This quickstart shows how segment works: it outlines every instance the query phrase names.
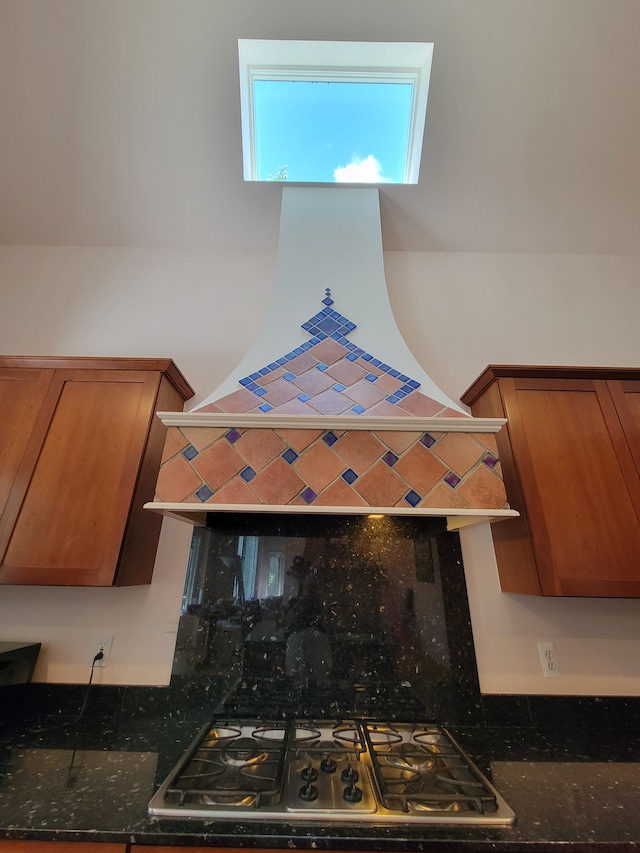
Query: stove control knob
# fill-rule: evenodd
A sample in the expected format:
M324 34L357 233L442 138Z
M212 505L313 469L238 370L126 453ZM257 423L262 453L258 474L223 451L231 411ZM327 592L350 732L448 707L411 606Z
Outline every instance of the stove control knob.
M358 780L359 776L357 771L350 764L341 772L341 780L346 784L351 785L355 784Z
M299 789L299 795L302 800L309 802L316 800L318 797L318 789L313 785L309 782L308 782Z
M317 780L318 776L318 771L309 762L308 766L303 769L300 774L303 781L308 782L313 782Z
M332 773L336 771L337 767L336 761L329 755L326 755L322 760L320 764L321 771L328 773Z
M357 787L354 783L346 786L343 792L343 799L348 802L357 803L361 801L363 794L361 789Z

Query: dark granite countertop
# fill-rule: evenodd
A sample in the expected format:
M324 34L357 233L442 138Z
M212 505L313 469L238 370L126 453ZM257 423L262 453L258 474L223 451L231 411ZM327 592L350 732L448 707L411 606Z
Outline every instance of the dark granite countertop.
M88 716L62 727L51 717L42 722L43 731L33 730L37 716L0 726L0 838L55 840L124 841L141 844L311 848L315 849L426 850L539 850L566 847L627 851L640 849L640 729L515 726L459 726L451 729L457 740L489 777L518 816L513 828L499 828L426 825L422 828L384 827L354 827L343 824L298 825L160 820L147 817L147 802L207 718L204 711L179 713L164 708L161 701L153 711L120 714L112 718Z

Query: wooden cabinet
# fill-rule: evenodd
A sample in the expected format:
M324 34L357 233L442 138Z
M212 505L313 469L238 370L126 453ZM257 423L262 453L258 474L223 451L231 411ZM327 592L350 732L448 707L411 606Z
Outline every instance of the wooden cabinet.
M624 369L547 367L490 365L461 398L478 417L507 417L508 423L496 437L509 504L522 516L493 524L492 529L502 589L506 592L556 596L640 597L640 370Z
M127 853L127 845L123 843L75 842L45 841L25 841L13 840L0 840L0 853Z
M145 502L153 499L166 431L155 411L180 411L193 391L170 359L37 358L2 357L0 367L0 583L101 586L143 584L151 579L162 518L142 509Z

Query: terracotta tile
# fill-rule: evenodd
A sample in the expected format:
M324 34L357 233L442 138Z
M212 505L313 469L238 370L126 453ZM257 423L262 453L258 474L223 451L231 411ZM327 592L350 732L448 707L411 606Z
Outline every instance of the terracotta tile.
M423 432L417 432L394 430L396 431L377 431L373 434L391 450L400 456L403 452L422 437Z
M257 398L252 392L248 391L243 387L237 391L231 393L217 400L217 403L223 411L231 413L244 413L249 411L257 405Z
M203 450L215 441L216 441L228 431L228 427L219 428L209 427L183 427L182 431L192 445L199 451Z
M278 435L271 429L249 428L233 446L247 463L257 473L286 450L286 445Z
M370 407L362 416L366 416L405 417L407 416L407 412L395 405L390 403L383 399L375 405Z
M447 433L432 448L432 452L436 455L460 477L467 473L479 460L485 452L472 435L465 433Z
M196 410L198 412L202 412L206 413L207 412L220 413L226 411L220 407L217 402L212 402L203 407Z
M361 366L367 373L371 373L377 376L381 376L384 372L377 367L371 364L371 362L359 357L355 363Z
M366 502L340 477L323 491L313 505L326 506L366 506Z
M503 507L507 501L503 481L481 463L477 469L470 473L456 489L459 494L464 497L473 508L479 508L498 509Z
M311 353L313 351L307 351L296 357L286 364L287 371L293 373L297 376L314 367L321 360Z
M366 430L352 430L347 432L332 446L332 450L343 460L345 467L350 467L359 475L363 474L385 454L386 448L373 434Z
M223 504L260 504L259 500L244 480L238 476L226 484L209 499L206 503Z
M354 482L352 487L365 501L367 505L386 507L395 505L408 491L405 482L398 476L383 462L379 462L364 475Z
M200 474L204 481L214 492L246 466L244 459L239 455L231 444L225 438L221 438L215 443L192 460L193 468Z
M297 388L293 383L281 378L271 383L266 387L267 393L261 399L261 403L267 402L274 406L287 402L297 396L299 392Z
M356 403L368 407L375 405L387 395L383 388L377 388L375 383L370 382L366 379L362 379L346 389L344 393Z
M376 386L385 390L388 395L399 389L404 383L397 378L395 378L383 372L374 383Z
M288 463L281 459L277 460L261 472L251 481L251 489L267 504L279 505L288 503L305 488L305 484Z
M182 502L202 485L201 479L195 472L185 458L180 454L161 466L156 486L156 496L158 500L165 502Z
M329 389L311 398L308 404L319 413L325 415L336 415L341 413L352 407L352 401L340 393Z
M442 483L436 487L420 502L419 506L430 507L440 507L449 509L470 508L468 503L464 498L462 494L458 493L457 489L451 489L446 483Z
M465 413L447 407L440 412L438 416L445 417L453 417L464 418L468 419L471 417Z
M294 398L294 399L275 407L269 412L270 415L277 414L289 414L312 415L318 415L317 411L311 407L306 403Z
M410 486L423 498L448 471L448 468L426 448L422 444L418 443L408 451L393 465L393 470L404 478Z
M327 370L326 374L330 375L334 380L347 386L350 386L362 379L366 375L366 371L356 363L344 358L332 364Z
M161 463L162 465L169 459L174 456L188 445L189 441L178 427L168 427Z
M345 469L345 463L320 439L300 455L292 465L300 477L318 494L339 476Z
M267 374L255 380L257 384L263 387L268 385L277 379L279 379L287 370L283 367L278 367Z
M472 433L475 439L488 451L497 457L498 455L496 435L495 433Z
M329 338L314 346L312 351L314 355L318 360L327 364L333 364L346 356L349 350L341 344Z
M406 397L401 400L398 405L410 414L421 417L433 417L443 410L443 404L425 395L418 391L414 391Z
M331 387L335 382L331 377L326 375L326 372L321 371L314 367L309 370L296 377L290 384L297 389L295 394L303 392L313 396Z
M299 453L315 441L319 437L323 434L323 430L303 429L280 429L276 431L288 447L290 447Z

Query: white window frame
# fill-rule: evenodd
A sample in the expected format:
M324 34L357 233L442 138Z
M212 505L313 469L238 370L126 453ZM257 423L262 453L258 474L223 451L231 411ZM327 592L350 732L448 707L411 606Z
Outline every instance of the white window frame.
M343 82L412 83L413 93L404 180L404 184L416 184L418 180L426 117L428 93L434 43L354 42L238 39L244 181L258 181L253 94L255 80L286 80Z

